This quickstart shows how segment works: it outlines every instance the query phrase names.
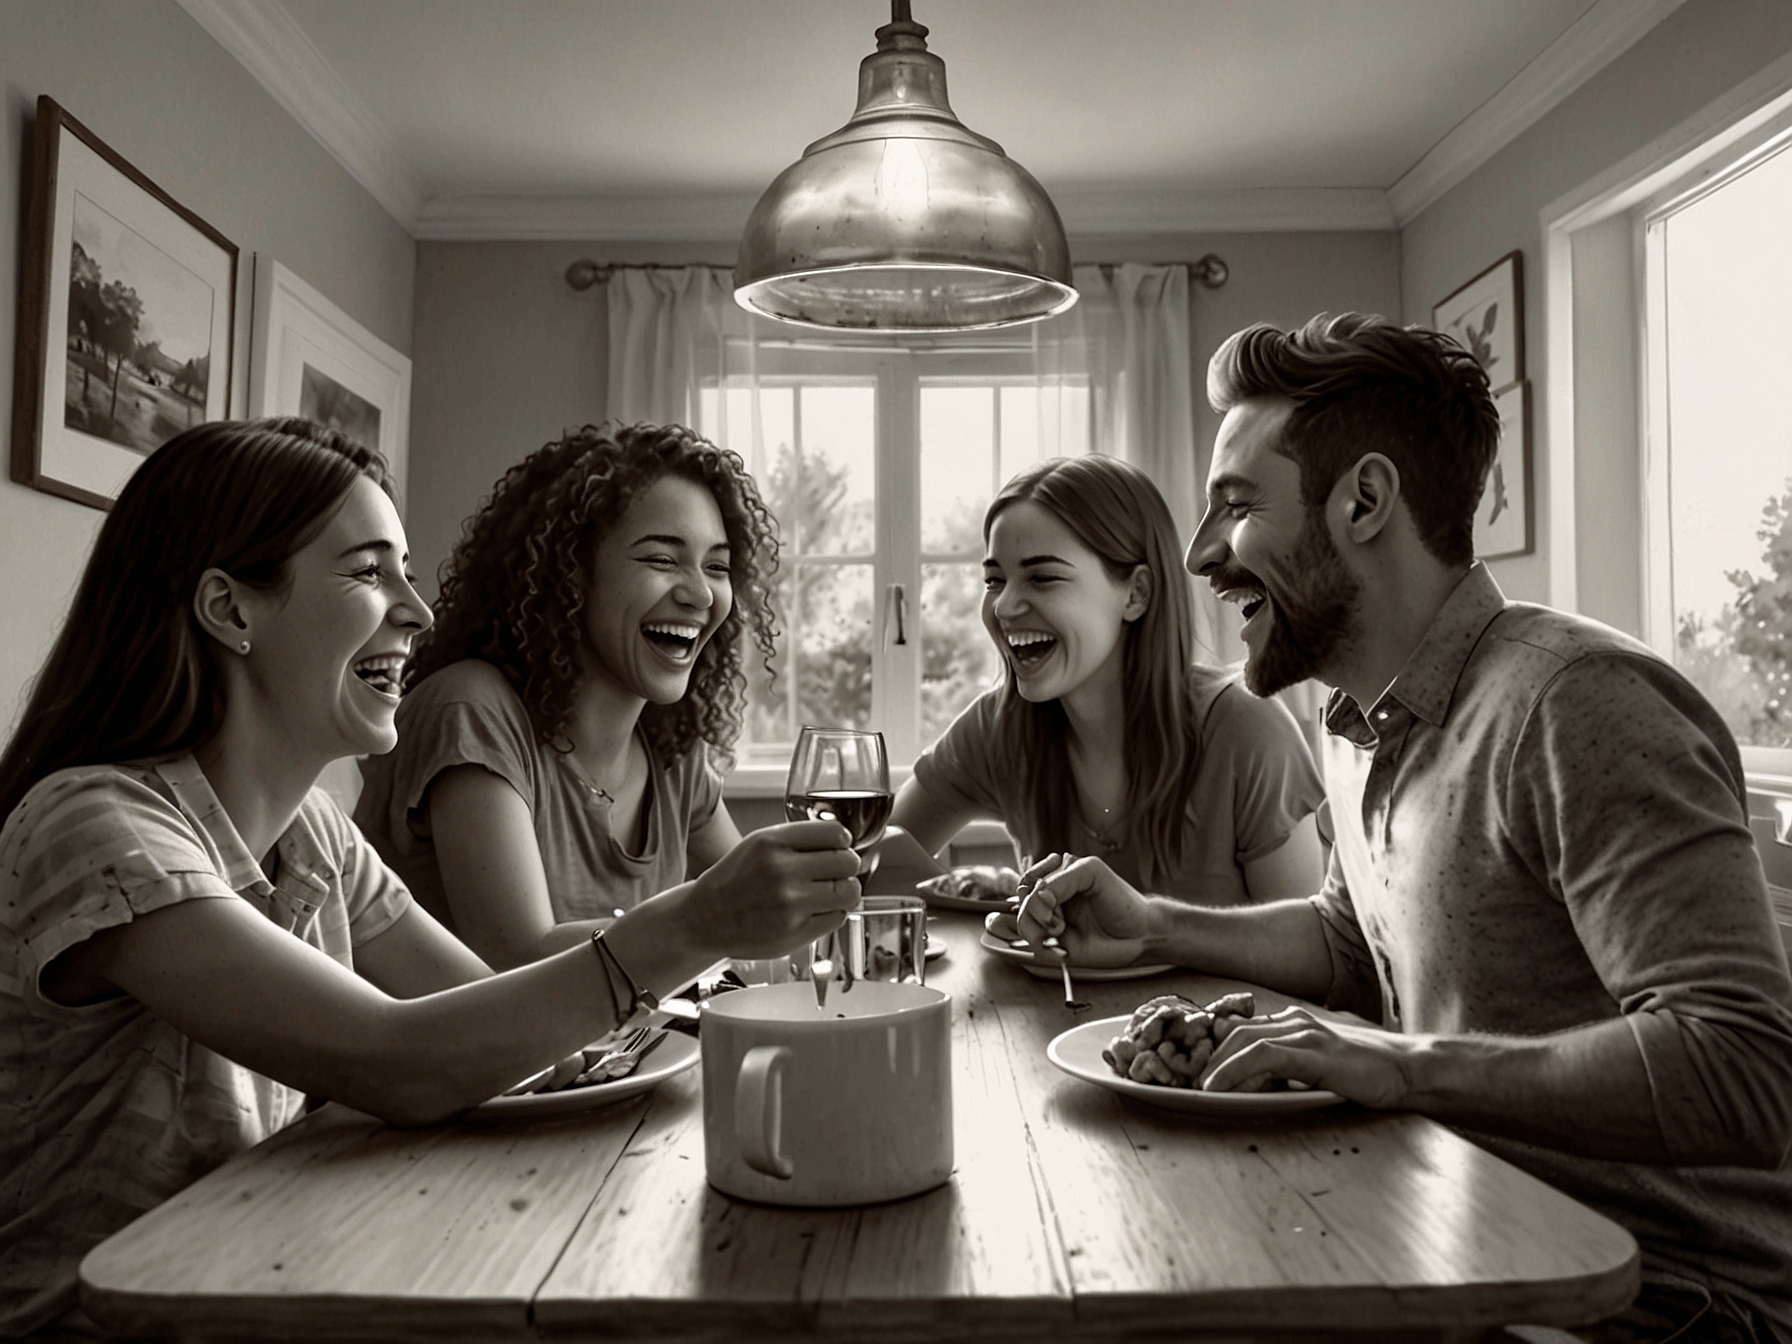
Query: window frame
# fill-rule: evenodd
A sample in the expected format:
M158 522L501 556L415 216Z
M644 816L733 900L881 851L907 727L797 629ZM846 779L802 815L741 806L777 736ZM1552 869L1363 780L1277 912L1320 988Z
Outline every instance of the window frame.
M1030 385L1040 380L1030 342L987 340L972 344L921 343L897 345L761 342L747 366L753 372L727 377L705 389L758 384L761 388L872 384L876 390L873 439L875 504L872 567L872 702L869 720L884 730L894 788L905 782L922 747L922 639L895 643L895 593L899 587L907 601L905 633L918 629L924 565L966 562L966 557L921 549L921 394L923 387ZM723 783L728 797L782 798L787 772L785 763L750 759L743 750ZM806 562L865 564L867 556L806 557ZM769 470L769 463L744 453L755 476ZM998 396L995 423L998 472L1001 422Z
M1550 604L1626 627L1671 660L1674 636L1668 522L1664 299L1660 284L1658 241L1651 243L1651 223L1722 185L1792 140L1792 55L1777 60L1667 133L1541 210L1546 339L1546 516ZM1792 780L1792 748L1741 746L1742 764L1750 778ZM1637 445L1629 481L1620 481L1588 446L1616 442ZM1600 520L1613 499L1634 491L1637 509L1630 538ZM1631 583L1636 584L1634 619L1625 619Z

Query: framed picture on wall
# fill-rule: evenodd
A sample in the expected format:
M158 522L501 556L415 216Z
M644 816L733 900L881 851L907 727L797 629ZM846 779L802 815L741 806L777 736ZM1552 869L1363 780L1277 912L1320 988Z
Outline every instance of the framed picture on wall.
M1524 326L1522 304L1522 253L1513 250L1433 307L1433 328L1451 337L1476 357L1487 372L1491 387L1497 390L1524 378Z
M1528 381L1519 381L1494 394L1494 402L1500 418L1500 444L1475 518L1474 541L1476 558L1486 559L1527 554L1534 550L1530 438L1530 402Z
M197 422L228 417L238 248L191 210L180 204L47 96L38 98L33 163L23 245L13 416L12 473L16 482L105 510L137 467L166 440Z
M249 402L252 416L299 415L338 430L383 455L390 469L394 495L403 514L408 462L408 422L412 373L410 359L378 338L282 264L259 252L255 258L255 295Z

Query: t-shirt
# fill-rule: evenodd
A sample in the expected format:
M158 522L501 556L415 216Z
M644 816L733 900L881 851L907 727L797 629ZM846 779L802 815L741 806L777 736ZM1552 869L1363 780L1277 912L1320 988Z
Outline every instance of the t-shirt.
M688 834L713 816L721 797L721 779L701 741L683 756L665 761L641 738L648 759L645 841L639 853L630 852L610 829L610 808L578 776L563 754L541 745L521 697L495 665L471 658L438 670L405 695L396 714L398 745L392 753L362 760L363 787L354 818L422 905L452 930L455 926L443 887L427 810L427 792L441 772L459 765L478 765L505 780L529 807L556 923L610 916L686 880Z
M1238 905L1250 902L1242 866L1276 850L1325 795L1310 753L1291 714L1278 701L1254 697L1226 672L1194 665L1188 673L1200 743L1195 779L1185 812L1182 855L1178 871L1148 884L1150 892L1208 906ZM1024 854L1038 857L1057 848L1035 831L1031 801L1025 794L1021 766L1001 749L996 727L1006 687L997 687L979 696L915 762L914 776L936 804L973 811L1003 821ZM1091 830L1072 810L1071 847L1077 854L1099 856L1127 882L1140 887L1150 854L1109 842Z
M1348 696L1334 692L1326 712L1325 768L1336 841L1326 887L1316 899L1333 962L1329 1001L1409 1033L1540 1035L1622 1019L1634 1034L1668 1153L1688 1160L1782 1135L1792 1104L1792 983L1747 820L1743 771L1733 738L1712 706L1677 672L1642 644L1587 619L1506 600L1479 564L1459 584L1394 682L1366 714ZM1691 1281L1756 1307L1792 1339L1792 1167L1677 1166L1591 1159L1509 1139L1470 1134L1477 1142L1604 1213L1638 1238L1647 1279Z
M92 766L57 771L30 789L0 829L0 1338L23 1334L66 1312L75 1303L77 1263L91 1247L218 1165L301 1115L304 1094L234 1063L181 1034L128 995L70 1008L42 996L38 977L58 955L103 930L189 899L241 899L299 939L352 969L354 949L383 932L408 909L409 896L336 804L314 788L275 847L278 877L271 883L241 839L197 763L187 757L156 766Z

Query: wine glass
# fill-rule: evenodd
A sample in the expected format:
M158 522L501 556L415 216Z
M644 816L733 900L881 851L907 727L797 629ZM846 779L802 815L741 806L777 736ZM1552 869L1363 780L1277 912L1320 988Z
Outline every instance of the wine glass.
M850 831L852 848L864 855L880 841L893 806L885 744L881 732L803 726L794 752L785 793L787 819L792 820L829 818L837 820Z
M786 785L786 812L788 820L830 818L847 827L854 850L863 855L880 841L893 805L884 739L880 732L803 726L799 736ZM837 933L829 933L810 946L807 967L796 966L799 975L807 973L815 983L818 1005L825 1006L826 982L836 975L846 975L849 988L851 972Z

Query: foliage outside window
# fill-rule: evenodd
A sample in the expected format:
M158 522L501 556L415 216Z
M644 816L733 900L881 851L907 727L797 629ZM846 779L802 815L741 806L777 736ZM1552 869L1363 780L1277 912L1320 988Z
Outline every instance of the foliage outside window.
M803 723L883 730L895 762L905 764L1001 673L999 658L981 623L982 515L997 487L1021 468L1043 457L1089 451L1089 394L1086 381L1042 379L1028 369L1025 351L807 350L763 354L755 378L705 387L700 406L706 435L743 455L781 527L781 562L774 595L781 629L773 678L751 668L749 716L737 751L743 764L783 764Z
M1719 709L1741 744L1792 749L1792 423L1784 393L1792 363L1792 331L1775 296L1792 295L1792 251L1785 244L1792 213L1792 153L1782 152L1737 172L1648 221L1652 310L1661 328L1652 347L1651 376L1657 382L1655 419L1666 426L1665 509L1666 568L1671 591L1674 661ZM1658 566L1662 559L1659 540L1651 549Z

